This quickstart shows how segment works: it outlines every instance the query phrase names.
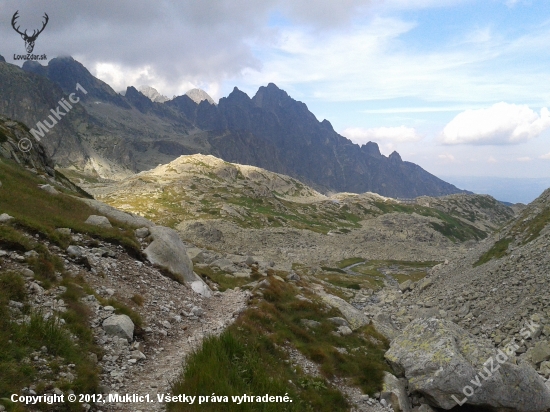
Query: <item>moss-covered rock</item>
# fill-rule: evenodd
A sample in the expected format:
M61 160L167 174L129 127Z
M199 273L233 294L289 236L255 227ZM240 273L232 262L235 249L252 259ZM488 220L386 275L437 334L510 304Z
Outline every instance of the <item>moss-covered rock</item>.
M406 377L409 384L409 391L422 394L432 406L445 409L449 409L463 403L491 408L497 410L540 411L550 409L550 391L545 385L544 381L529 364L523 363L516 365L507 361L514 348L508 353L494 350L490 342L472 335L457 325L448 321L431 318L429 319L418 319L410 323L399 336L395 338L385 356L397 375Z

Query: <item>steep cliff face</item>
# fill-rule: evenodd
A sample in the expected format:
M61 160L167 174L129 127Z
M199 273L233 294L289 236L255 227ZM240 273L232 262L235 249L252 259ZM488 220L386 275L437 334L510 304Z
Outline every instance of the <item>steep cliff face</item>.
M64 168L70 167L97 177L116 179L169 162L181 155L199 153L215 155L228 161L257 166L297 178L321 191L373 192L392 197L437 196L461 192L456 187L441 180L412 163L403 161L397 152L387 157L381 154L376 143L369 142L361 147L335 132L328 120L318 121L304 103L295 100L272 83L259 89L253 98L236 88L216 105L206 99L198 99L196 93L177 97L164 103L154 102L133 87L128 87L124 97L95 77L80 63L69 57L52 59L46 67L32 61L25 63L22 69L0 61L0 113L23 122L32 128L52 114L61 99L75 92L80 101L46 133L42 142L48 153Z

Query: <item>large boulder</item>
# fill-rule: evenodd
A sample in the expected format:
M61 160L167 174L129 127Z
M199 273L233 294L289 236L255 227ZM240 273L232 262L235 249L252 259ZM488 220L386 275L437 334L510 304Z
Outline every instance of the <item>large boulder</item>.
M348 322L352 330L355 330L361 327L370 323L369 319L360 311L347 302L341 298L334 295L325 293L323 292L319 292L321 298L324 302L337 309L341 312L344 317Z
M383 388L380 395L381 400L385 400L388 405L390 405L395 412L410 412L411 410L410 404L406 389L406 379L399 379L393 375L385 371L384 375Z
M494 349L491 343L473 335L451 322L434 318L414 320L392 342L389 350L385 355L397 375L407 377L410 392L422 394L431 406L449 410L459 404L468 404L497 410L536 411L543 411L550 408L550 391L543 380L529 364L523 362L518 365L506 361L515 351L514 345L504 351Z
M105 228L111 228L112 226L109 220L104 216L94 215L90 215L84 223L88 224Z
M121 338L127 339L129 341L133 340L134 325L131 319L126 315L113 315L104 320L102 326L106 333L110 335L117 336Z
M193 271L193 264L187 254L186 248L176 231L170 228L159 226L149 227L151 237L153 240L144 251L144 253L149 261L154 264L159 266L168 271L177 279L181 282L185 282L190 284L194 291L203 295L208 295L209 288Z
M85 203L89 206L94 209L101 214L115 220L129 225L137 228L146 227L150 227L155 226L154 223L143 217L122 211L117 209L102 202L92 199L80 198L76 198Z

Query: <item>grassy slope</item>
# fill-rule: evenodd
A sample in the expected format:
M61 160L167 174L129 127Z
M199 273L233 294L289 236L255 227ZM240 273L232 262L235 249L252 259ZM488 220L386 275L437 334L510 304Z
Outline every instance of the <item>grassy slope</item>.
M327 319L341 314L320 303L316 296L287 283L270 278L270 286L262 290L263 298L257 298L246 312L219 337L210 337L203 347L187 359L185 371L173 385L173 394L222 395L263 394L280 395L288 394L294 402L285 404L257 404L237 405L233 403L221 404L205 404L193 407L176 404L170 405L169 411L190 411L347 411L349 406L343 397L325 379L337 376L347 378L370 394L380 390L383 372L387 367L383 355L387 347L387 341L370 326L364 327L345 337L333 335L336 326ZM319 365L322 378L313 378L287 363L288 355L282 348L289 346L295 347L307 357ZM316 320L321 324L314 328L304 327L302 319ZM308 298L312 302L296 299L298 292ZM345 349L347 353L341 353L336 348Z
M0 248L19 252L34 251L38 255L26 258L25 263L35 272L35 280L47 289L63 285L67 289L57 296L67 304L67 310L59 316L65 321L64 325L54 318L46 320L26 303L20 315L25 316L26 321L15 322L8 304L11 299L25 304L28 298L22 275L15 271L0 271L0 376L0 404L4 403L10 410L22 410L20 405L11 405L6 399L13 393L20 393L21 389L34 384L39 394L52 389L56 386L65 391L71 389L76 393L96 393L99 380L99 371L89 356L92 352L101 357L101 349L94 344L91 330L88 322L90 314L88 308L79 299L93 292L80 277L71 277L65 272L63 262L46 247L45 242L51 242L65 248L71 240L54 230L59 227L66 227L83 234L88 239L96 238L122 245L131 251L140 251L132 230L114 221L111 229L98 228L83 223L93 210L68 194L52 195L38 188L44 181L10 161L2 160L0 164L0 213L8 213L16 218L11 222L0 224ZM70 371L75 377L74 382L59 381L49 384L68 363L76 365ZM117 313L128 313L139 326L139 316L118 302L108 301L117 308ZM83 408L77 403L60 406L55 410L80 410ZM46 358L46 367L33 361L34 356ZM52 410L52 406L38 405L39 410ZM40 353L43 346L47 347L47 354Z

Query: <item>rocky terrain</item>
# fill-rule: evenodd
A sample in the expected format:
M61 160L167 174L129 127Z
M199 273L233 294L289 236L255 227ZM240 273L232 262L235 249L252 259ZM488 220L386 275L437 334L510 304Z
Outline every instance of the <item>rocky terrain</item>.
M0 335L0 342L16 363L0 363L14 375L10 382L0 379L1 386L25 395L94 391L99 394L130 393L140 394L191 393L197 359L202 359L198 374L231 368L216 378L198 382L209 394L216 389L207 385L229 374L249 385L251 372L277 368L269 378L296 399L297 410L426 411L465 407L499 411L544 411L550 409L550 327L548 301L550 189L517 213L488 196L461 194L403 202L371 193L323 195L294 178L204 155L189 155L114 183L75 180L85 191L57 171L39 144L29 152L20 151L21 141L30 137L24 125L2 117L0 123L0 304L3 326L11 335ZM179 406L160 403L85 402L81 407L92 411L179 410ZM224 361L222 344L212 371L201 351L228 339L245 353ZM15 364L24 365L31 378L20 377ZM261 352L261 365L249 360ZM0 408L13 407L2 399ZM18 338L33 333L33 340Z
M419 197L417 204L403 204L373 193L360 194L341 193L328 197L289 177L254 167L228 163L211 156L194 155L181 157L170 163L114 183L81 184L98 199L123 210L142 215L161 224L176 228L188 242L224 252L259 255L289 269L292 263L302 263L312 266L326 266L346 258L387 259L411 261L435 261L455 256L470 245L469 241L480 240L514 214L511 210L488 196L468 195L456 195L440 198Z

